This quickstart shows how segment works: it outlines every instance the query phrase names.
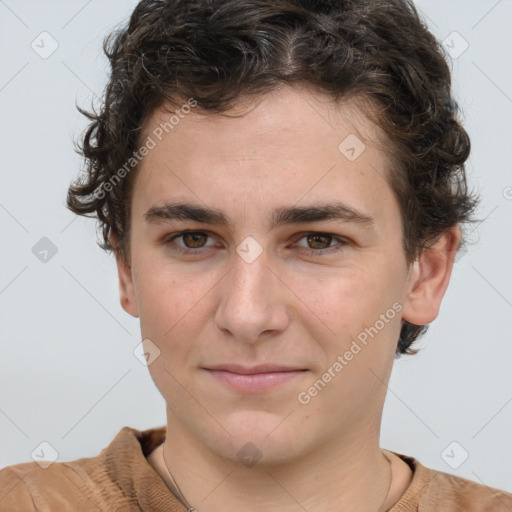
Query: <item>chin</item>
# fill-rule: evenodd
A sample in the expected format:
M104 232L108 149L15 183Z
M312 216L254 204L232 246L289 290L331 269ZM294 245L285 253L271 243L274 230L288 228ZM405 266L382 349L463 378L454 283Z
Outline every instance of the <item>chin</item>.
M232 413L219 421L226 430L221 436L216 438L211 446L212 451L229 460L250 467L257 465L261 467L286 464L301 451L300 447L305 441L304 433L290 419L286 418L287 414L279 414L262 411L245 410Z

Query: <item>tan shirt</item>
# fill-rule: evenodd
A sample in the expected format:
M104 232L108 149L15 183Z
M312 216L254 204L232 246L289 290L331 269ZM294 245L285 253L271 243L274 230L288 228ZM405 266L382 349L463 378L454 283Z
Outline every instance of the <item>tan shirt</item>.
M96 457L78 459L70 462L55 462L45 469L35 462L23 463L7 467L0 471L0 512L67 511L123 512L148 511L186 512L186 509L170 490L145 458L165 440L166 427L155 428L141 431L125 426L107 447ZM414 473L406 492L388 512L512 512L512 494L465 479L424 467L414 458L392 452L408 464Z

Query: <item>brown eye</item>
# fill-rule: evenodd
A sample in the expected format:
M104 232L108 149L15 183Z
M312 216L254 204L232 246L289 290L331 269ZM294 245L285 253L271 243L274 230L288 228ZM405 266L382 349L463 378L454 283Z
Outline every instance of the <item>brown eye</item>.
M188 256L197 256L211 254L211 250L215 248L216 244L214 238L206 232L198 231L184 231L179 233L175 233L163 239L163 243L168 249L179 255Z
M181 236L186 247L191 249L203 247L207 240L209 236L204 233L195 232L193 233L185 233Z
M301 253L311 256L324 256L342 251L345 247L349 245L349 241L339 236L333 234L318 232L311 232L309 233L303 233L302 237L296 245L299 249Z
M332 235L318 234L311 234L307 236L307 241L312 249L323 249L328 248L332 240Z

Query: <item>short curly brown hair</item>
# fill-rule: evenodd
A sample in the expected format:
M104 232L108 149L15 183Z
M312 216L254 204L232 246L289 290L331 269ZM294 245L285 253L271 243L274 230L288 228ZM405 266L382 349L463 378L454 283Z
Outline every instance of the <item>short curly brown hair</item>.
M327 94L335 101L361 97L369 107L366 113L386 134L391 146L389 181L400 207L403 227L403 249L409 265L448 229L458 224L475 221L470 218L480 199L475 195L468 193L464 165L470 150L469 137L457 118L459 109L451 94L451 75L443 47L430 32L411 0L142 0L135 8L127 26L114 31L106 37L103 47L112 67L102 106L89 112L77 107L91 121L77 150L87 162L84 175L69 185L67 207L76 214L97 217L103 236L102 250L117 252L125 262L129 261L130 207L135 170L115 186L105 187L136 153L145 122L156 109L164 104L179 105L191 97L198 108L215 114L227 111L244 97L262 95L283 84L296 85L305 84ZM429 327L403 322L396 354L415 354L418 350L409 347ZM110 233L114 233L120 242L111 246ZM461 246L468 242L462 231Z

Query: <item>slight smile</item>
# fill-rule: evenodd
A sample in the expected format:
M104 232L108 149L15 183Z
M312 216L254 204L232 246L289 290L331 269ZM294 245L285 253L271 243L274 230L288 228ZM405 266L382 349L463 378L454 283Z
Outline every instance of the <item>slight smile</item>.
M255 393L265 391L271 389L288 382L299 376L308 370L288 367L267 365L261 365L249 368L238 365L223 365L204 369L216 379L224 385L239 392L250 393Z

